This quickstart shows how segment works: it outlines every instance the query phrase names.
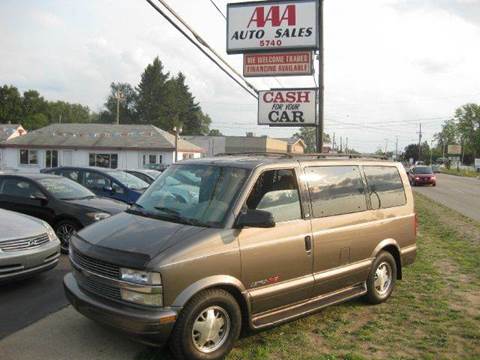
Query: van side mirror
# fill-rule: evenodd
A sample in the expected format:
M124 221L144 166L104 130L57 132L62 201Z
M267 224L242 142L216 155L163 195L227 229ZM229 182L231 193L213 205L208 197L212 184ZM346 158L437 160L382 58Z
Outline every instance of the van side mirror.
M236 222L236 228L250 227L263 228L270 228L275 226L275 222L272 213L266 211L253 209L249 209L245 212L240 214Z

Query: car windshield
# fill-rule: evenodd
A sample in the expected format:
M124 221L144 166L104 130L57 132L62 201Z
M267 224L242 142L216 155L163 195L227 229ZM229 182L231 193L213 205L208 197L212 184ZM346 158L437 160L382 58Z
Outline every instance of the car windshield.
M141 190L146 188L150 185L149 184L135 176L130 174L123 171L107 171L108 176L109 175L118 181L122 184L130 189L137 190Z
M150 187L130 210L148 216L156 217L164 220L188 224L197 226L218 227L222 225L228 212L246 179L249 171L244 169L229 167L198 165L176 165L168 168Z
M68 200L81 199L95 197L94 193L89 190L76 182L67 178L61 177L56 178L44 178L37 181L50 193L54 196L60 199L64 200Z
M433 172L431 167L415 167L413 172L416 174L432 174Z

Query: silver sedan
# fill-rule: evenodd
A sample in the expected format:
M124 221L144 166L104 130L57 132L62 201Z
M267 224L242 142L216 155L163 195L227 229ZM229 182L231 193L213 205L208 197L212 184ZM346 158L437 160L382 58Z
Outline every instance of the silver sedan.
M57 265L59 258L60 243L52 228L46 222L29 216L14 212L0 209L0 283L16 279L29 277L33 275L53 268Z

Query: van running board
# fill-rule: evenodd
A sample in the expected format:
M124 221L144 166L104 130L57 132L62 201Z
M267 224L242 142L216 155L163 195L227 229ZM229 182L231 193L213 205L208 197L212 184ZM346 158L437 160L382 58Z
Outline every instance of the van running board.
M272 326L298 318L316 311L325 307L352 299L363 295L367 292L366 287L366 283L362 283L357 285L349 287L333 292L310 299L304 302L298 303L294 305L254 316L252 320L252 327L255 329L259 329Z

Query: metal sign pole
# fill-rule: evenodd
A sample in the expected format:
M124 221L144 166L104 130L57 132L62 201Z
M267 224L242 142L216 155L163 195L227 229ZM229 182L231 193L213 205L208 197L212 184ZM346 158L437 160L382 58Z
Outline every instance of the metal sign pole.
M323 149L323 141L324 119L324 68L323 45L323 0L319 0L319 20L318 29L319 45L318 64L319 68L318 81L318 119L316 139L317 141L317 152L321 153Z

